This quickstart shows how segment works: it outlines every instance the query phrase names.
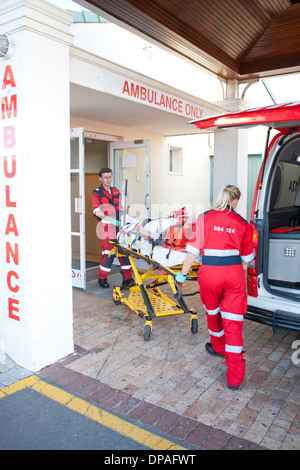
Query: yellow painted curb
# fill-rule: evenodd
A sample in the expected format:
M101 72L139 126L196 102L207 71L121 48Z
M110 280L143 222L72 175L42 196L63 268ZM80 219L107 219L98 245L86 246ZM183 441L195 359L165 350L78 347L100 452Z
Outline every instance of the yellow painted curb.
M187 449L174 443L162 437L156 435L114 415L84 400L64 391L57 387L46 383L41 380L36 376L31 376L0 390L0 399L6 396L10 395L26 388L31 388L45 396L100 424L153 450L185 450Z

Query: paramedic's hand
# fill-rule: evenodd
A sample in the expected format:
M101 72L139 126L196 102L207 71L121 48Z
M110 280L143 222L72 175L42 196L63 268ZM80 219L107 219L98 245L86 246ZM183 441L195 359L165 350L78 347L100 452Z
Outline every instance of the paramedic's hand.
M119 227L120 223L119 221L110 217L106 220L112 224L118 227Z
M178 283L182 283L185 282L187 276L185 274L185 276L181 274L183 273L179 272L176 276L175 279Z

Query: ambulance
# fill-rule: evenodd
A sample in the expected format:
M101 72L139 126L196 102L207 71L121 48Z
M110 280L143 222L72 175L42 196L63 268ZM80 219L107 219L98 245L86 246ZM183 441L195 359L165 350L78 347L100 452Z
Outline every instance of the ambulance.
M265 152L258 178L253 199L250 221L256 258L247 267L247 284L248 302L246 318L272 326L275 334L284 329L300 331L300 101L282 104L230 113L192 121L201 130L211 130L238 127L245 128L257 125L263 125L268 126Z

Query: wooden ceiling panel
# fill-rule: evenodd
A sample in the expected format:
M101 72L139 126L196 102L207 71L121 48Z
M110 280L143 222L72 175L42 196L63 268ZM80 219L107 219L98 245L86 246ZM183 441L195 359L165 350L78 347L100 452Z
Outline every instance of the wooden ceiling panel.
M300 24L300 0L86 0L92 5L98 7L103 14L107 14L166 47L223 78L234 78L241 79L278 74L282 70L286 71L291 67L300 71L300 36L298 32Z
M247 70L253 72L258 71L263 67L275 65L279 68L298 65L300 56L300 35L295 33L300 26L300 4L295 4L289 8L279 17L273 20L263 35L249 52L242 64L242 72L247 74Z

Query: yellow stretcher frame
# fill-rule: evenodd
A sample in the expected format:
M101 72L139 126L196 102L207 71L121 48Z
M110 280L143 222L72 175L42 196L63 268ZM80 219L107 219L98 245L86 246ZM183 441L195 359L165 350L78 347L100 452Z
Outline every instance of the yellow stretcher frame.
M188 308L183 298L180 286L175 279L176 275L181 269L182 265L178 265L173 267L166 267L157 262L152 259L152 248L149 256L143 254L138 250L134 250L129 247L123 247L116 241L111 241L114 247L109 255L128 256L133 271L135 279L133 283L125 287L119 287L115 286L113 290L113 300L116 305L124 303L134 312L140 317L145 320L144 329L144 340L149 342L152 330L152 320L157 317L163 316L183 314L190 314L191 333L196 334L198 330L198 324L197 313L193 310ZM134 259L139 259L148 263L152 268L140 275ZM159 286L164 284L169 284L173 293L175 301L171 299L164 293L160 290ZM187 280L196 280L199 266L195 262L187 276ZM128 297L123 293L129 292ZM150 284L145 282L150 280Z

